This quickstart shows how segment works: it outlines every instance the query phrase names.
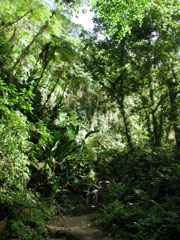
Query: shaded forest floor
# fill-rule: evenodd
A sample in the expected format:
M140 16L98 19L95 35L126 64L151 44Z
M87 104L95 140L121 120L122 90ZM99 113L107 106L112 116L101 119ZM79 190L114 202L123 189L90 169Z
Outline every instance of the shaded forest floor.
M59 199L60 201L60 205L57 205L57 214L51 219L47 225L47 230L48 240L54 240L56 239L63 240L113 240L110 236L97 226L97 216L100 206L96 206L92 204L88 205L81 195L77 194L69 193L63 199Z
M53 218L49 223L47 227L49 235L49 240L60 239L64 240L68 239L85 240L111 240L110 236L105 236L101 230L96 227L94 223L96 217L95 213L89 213L91 214L86 214L78 216L64 216L60 215Z
M119 159L115 158L115 165L110 176L117 176L116 181L110 178L109 185L107 191L99 186L98 198L89 199L89 205L86 191L87 185L82 182L69 184L64 188L51 195L37 199L35 202L17 202L13 205L0 205L0 239L5 240L75 240L104 240L121 239L125 240L134 239L157 240L161 239L166 240L175 240L180 239L180 207L180 194L179 190L180 183L179 160L172 155L158 154L137 154L137 153L128 158L119 156ZM48 185L44 186L44 195L46 190ZM124 164L123 159L126 159L126 165Z

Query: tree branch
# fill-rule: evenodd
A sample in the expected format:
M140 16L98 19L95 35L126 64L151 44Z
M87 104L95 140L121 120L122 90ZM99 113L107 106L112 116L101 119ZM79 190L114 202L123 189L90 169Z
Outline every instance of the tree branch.
M48 22L47 20L46 23L42 25L38 32L36 34L30 42L22 51L20 55L17 59L13 66L13 68L14 70L21 61L23 57L24 58L30 49L33 44L36 40L44 31L48 26L50 22L50 21L54 15L56 13L54 12L53 12Z
M20 21L25 17L34 11L31 9L29 10L23 14L23 15L18 17L17 19L12 22L8 22L4 24L2 23L0 27L7 28L12 26Z

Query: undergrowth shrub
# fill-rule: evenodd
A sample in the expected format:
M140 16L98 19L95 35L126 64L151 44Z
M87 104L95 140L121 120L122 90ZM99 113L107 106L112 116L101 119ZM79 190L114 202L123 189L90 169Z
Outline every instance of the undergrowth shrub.
M138 150L130 155L121 153L112 158L111 165L113 178L112 179L111 190L107 199L108 200L99 214L98 223L110 231L115 239L160 240L158 239L166 240L171 239L175 240L180 238L180 212L179 208L180 200L180 192L179 188L180 184L179 177L179 164L173 152L167 152L157 149L157 151L143 151Z
M8 112L2 117L0 127L0 136L1 134L0 143L0 181L1 185L0 192L0 200L5 200L9 198L15 193L24 192L24 189L29 178L29 170L28 166L29 162L26 154L29 148L28 137L28 125L24 116L18 112L12 111Z
M46 234L46 225L48 221L53 214L54 216L55 210L49 203L41 202L38 199L38 202L32 206L27 206L25 209L25 207L14 210L11 217L8 222L9 226L9 230L7 235L7 239L10 238L10 239L27 240L40 240L45 238Z
M6 231L0 232L0 239L7 240L11 239L26 240L44 239L45 225L50 215L52 214L53 208L49 208L46 204L42 204L40 197L36 192L26 187L31 177L30 166L31 163L28 157L32 147L29 137L30 138L29 132L31 127L26 118L21 112L7 109L9 108L4 107L2 112L0 124L0 136L1 134L0 143L0 221L7 222Z

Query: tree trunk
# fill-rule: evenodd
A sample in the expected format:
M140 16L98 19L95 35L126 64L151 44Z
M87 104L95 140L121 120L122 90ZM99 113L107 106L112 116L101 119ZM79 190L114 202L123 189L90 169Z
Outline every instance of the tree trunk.
M125 134L127 142L127 144L129 151L133 151L133 144L131 135L129 123L127 115L124 108L124 97L121 97L121 99L118 99L119 108L122 116L124 126L125 130Z
M178 124L178 109L177 98L177 94L176 90L175 85L172 81L168 81L168 88L170 104L170 120L172 124L175 134L176 146L177 149L180 149L180 126Z
M151 142L153 147L160 147L161 145L162 128L163 123L162 120L162 116L161 112L160 115L156 113L157 109L157 107L155 110L153 109L150 110L150 114L152 118L152 129L151 134L152 132L151 138ZM154 98L154 90L152 86L152 79L149 84L149 93L151 102L151 106L154 106L155 103Z

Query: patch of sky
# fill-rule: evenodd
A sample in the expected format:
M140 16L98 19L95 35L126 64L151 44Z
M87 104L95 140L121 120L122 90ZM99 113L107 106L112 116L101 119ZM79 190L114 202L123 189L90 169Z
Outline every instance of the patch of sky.
M81 5L79 9L71 18L72 22L80 26L85 30L89 32L93 33L93 32L95 25L93 21L94 15L94 13L91 7L90 1L88 0L82 0L81 3ZM49 5L49 6L52 10L56 10L57 8L57 6L54 0L43 0L45 3ZM97 35L98 40L104 40L105 36L104 34L99 32L100 33L96 33ZM74 30L72 33L72 35L77 36L79 35L79 33L78 29L74 29ZM63 14L68 17L69 17L68 10L66 13L66 10Z
M79 14L74 15L72 19L75 24L79 24L80 25L86 30L92 32L94 28L94 24L93 20L94 14L90 6L86 1L81 7L78 13Z
M89 31L93 31L94 26L93 19L94 15L93 11L92 11L90 6L89 1L85 0L81 2L83 3L82 4L80 8L80 9L77 14L72 17L72 21L76 24L81 25L85 30ZM57 6L54 0L43 0L52 10L56 10L57 8Z
M42 0L52 9L50 10L54 10L53 11L57 9L57 6L54 0Z

